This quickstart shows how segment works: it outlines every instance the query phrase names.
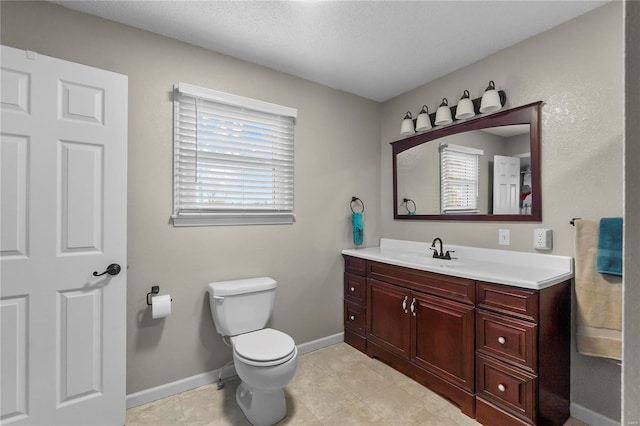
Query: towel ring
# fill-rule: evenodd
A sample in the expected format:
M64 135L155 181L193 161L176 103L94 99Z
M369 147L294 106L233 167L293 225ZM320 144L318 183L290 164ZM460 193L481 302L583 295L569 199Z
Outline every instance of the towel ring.
M364 206L364 204L362 200L354 196L353 196L350 203L350 206L352 213L355 213L353 206L355 202L359 201L362 207L362 209L360 213L363 213L365 209Z
M412 199L404 198L403 200L403 204L405 204L406 209L409 214L415 214L417 208L415 203ZM412 203L413 205L413 210L410 210L409 208L409 204L407 203Z

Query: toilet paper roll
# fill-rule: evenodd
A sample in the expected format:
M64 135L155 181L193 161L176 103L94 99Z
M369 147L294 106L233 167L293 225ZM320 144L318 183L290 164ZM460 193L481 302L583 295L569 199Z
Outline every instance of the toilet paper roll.
M160 295L151 297L152 309L152 318L157 319L166 317L171 314L171 296L167 294L165 295Z

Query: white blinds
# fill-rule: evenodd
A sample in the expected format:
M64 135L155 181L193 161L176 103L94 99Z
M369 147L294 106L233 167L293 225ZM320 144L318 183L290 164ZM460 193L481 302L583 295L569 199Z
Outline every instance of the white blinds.
M293 223L294 195L294 125L296 110L180 83L176 86L174 101L174 225L181 226L217 224Z
M443 213L470 213L478 211L479 156L483 155L483 151L462 146L440 144L441 171L441 208Z

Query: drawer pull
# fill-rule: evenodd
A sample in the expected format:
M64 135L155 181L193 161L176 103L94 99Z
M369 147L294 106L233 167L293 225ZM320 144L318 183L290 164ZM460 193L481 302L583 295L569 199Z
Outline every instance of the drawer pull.
M355 291L355 288L354 287L350 287L350 291L353 292Z
M411 311L414 317L415 315L416 317L415 307L416 299L414 298L413 297L412 302L410 306Z
M500 344L503 345L506 343L506 339L502 336L499 336L501 337L497 337L499 338L497 339Z
M408 313L407 309L407 304L408 296L405 295L402 304L402 310L405 312L403 313Z
M351 315L350 318L351 321L354 321L355 320L355 316L353 315Z
M506 388L503 384L499 384L497 387L500 392L505 392Z

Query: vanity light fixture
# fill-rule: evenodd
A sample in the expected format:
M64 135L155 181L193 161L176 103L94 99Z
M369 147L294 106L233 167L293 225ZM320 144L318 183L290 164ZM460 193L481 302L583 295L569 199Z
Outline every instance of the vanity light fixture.
M407 112L403 120L401 127L401 135L411 135L415 133L414 126L414 125L411 112L407 111Z
M416 131L425 131L431 129L432 127L431 119L429 115L428 107L424 104L421 111L420 111L416 120Z
M454 121L453 116L455 112L455 120L464 120L473 118L479 113L490 113L498 111L502 109L506 102L506 94L503 90L497 91L494 81L490 81L488 86L482 96L475 99L471 99L469 90L465 90L457 105L453 107L449 107L447 98L443 98L441 103L435 113L429 113L429 108L424 104L414 120L411 112L408 110L402 122L400 134L403 136L412 136L417 132L423 132L431 130L435 126L442 126L450 124Z
M449 107L447 98L443 98L442 102L436 112L435 125L444 125L452 123L451 111Z
M471 118L475 116L474 106L472 101L470 98L469 90L465 90L460 100L457 105L455 117L457 119L466 119Z
M497 90L496 90L494 81L490 81L488 86L483 95L481 99L481 104L479 109L480 113L489 113L497 111L501 109L502 107L500 96Z

